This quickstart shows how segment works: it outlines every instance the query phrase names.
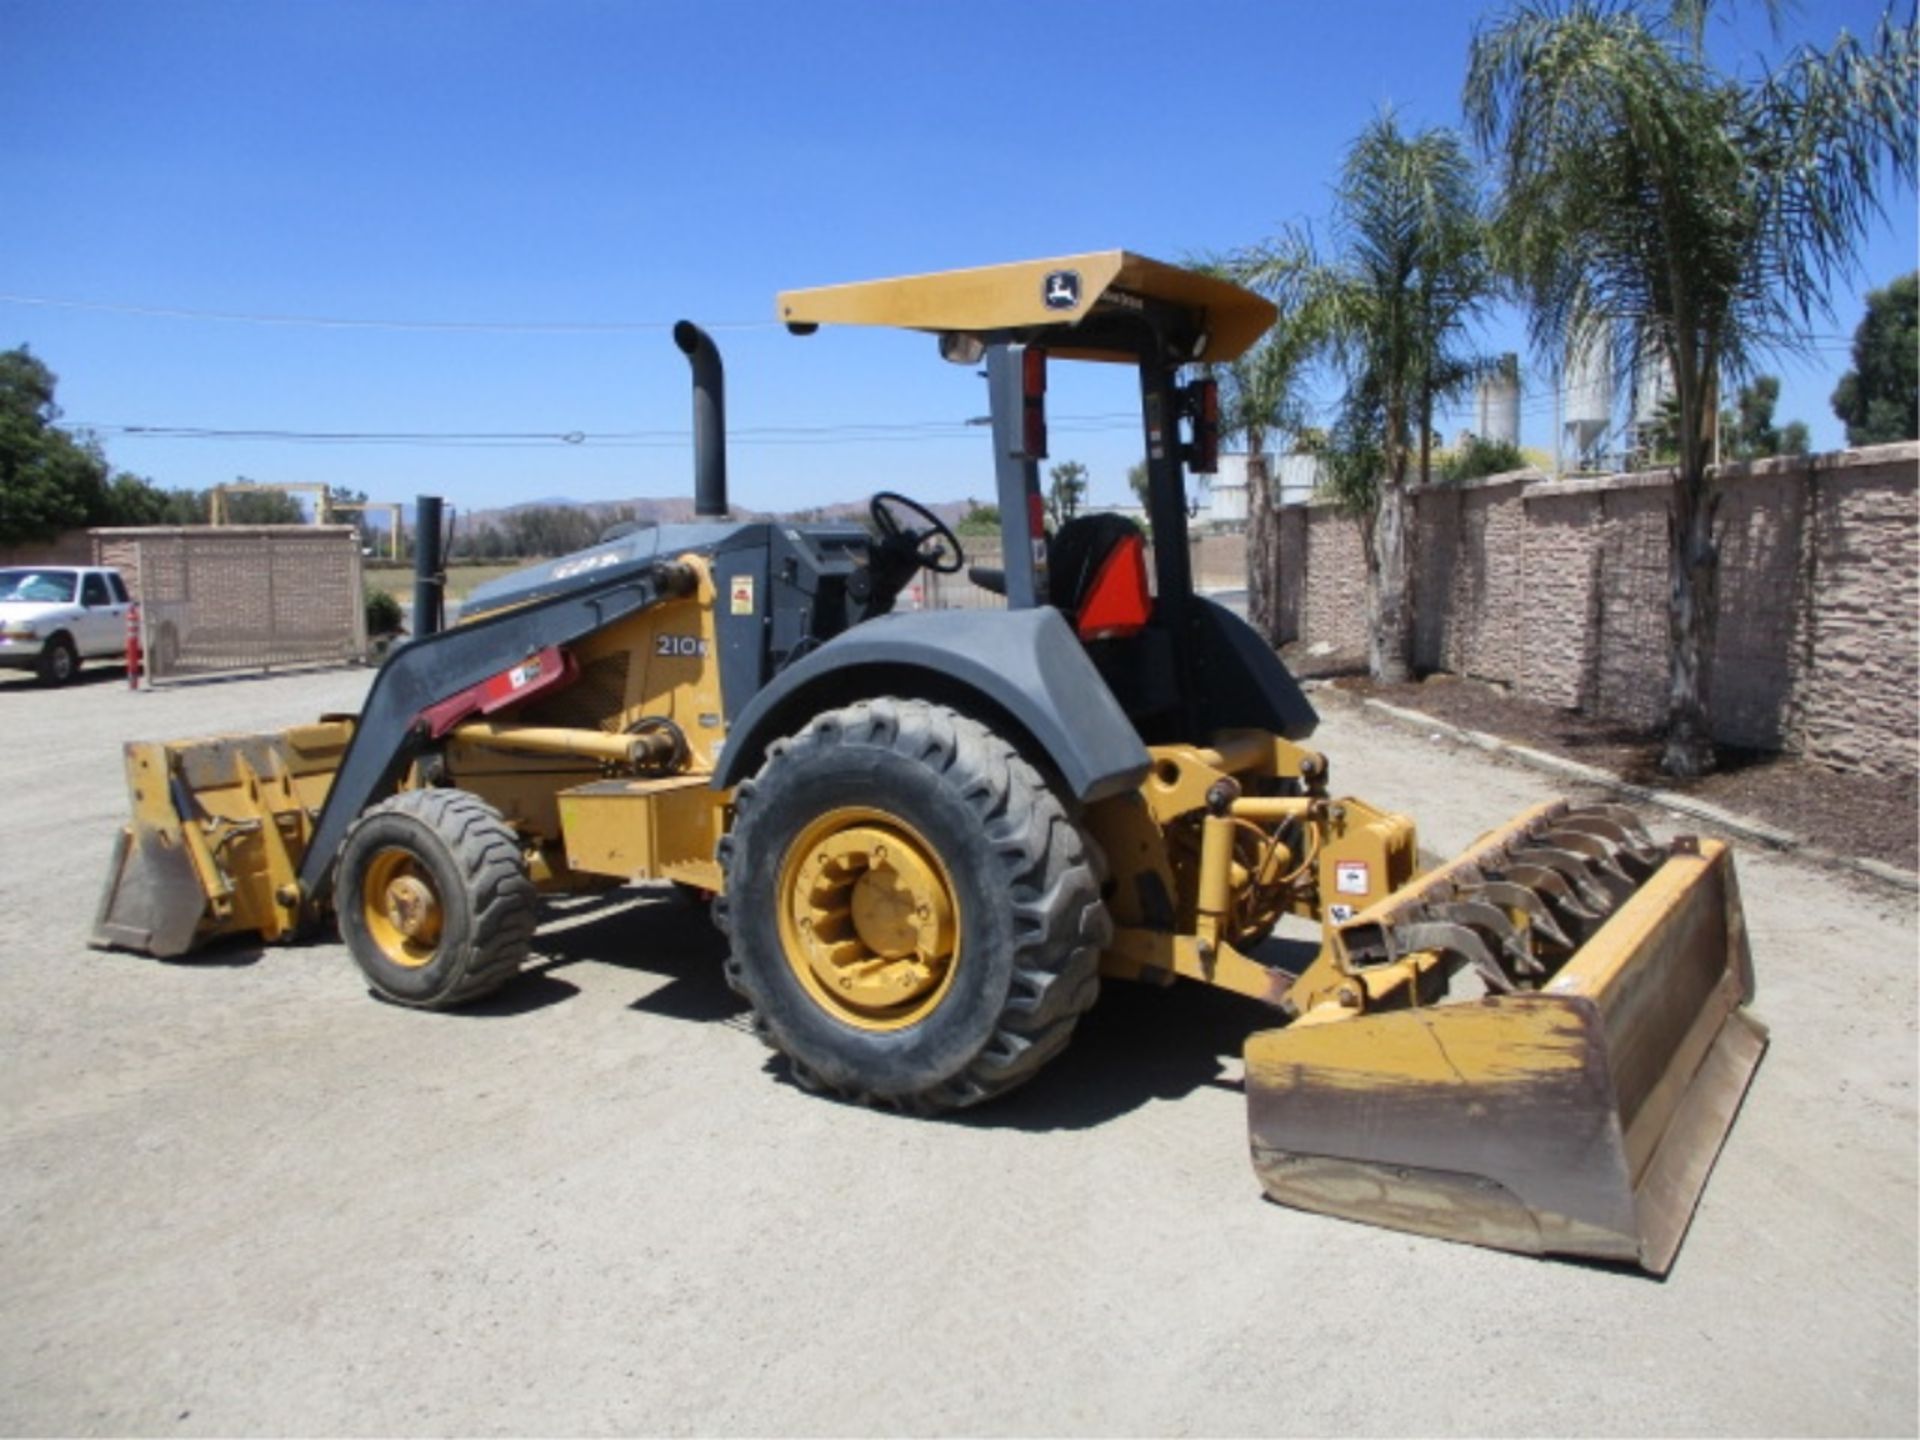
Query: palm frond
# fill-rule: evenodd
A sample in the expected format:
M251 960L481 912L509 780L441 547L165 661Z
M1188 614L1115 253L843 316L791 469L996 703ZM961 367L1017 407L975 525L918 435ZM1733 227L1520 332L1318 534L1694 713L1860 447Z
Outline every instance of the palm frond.
M1695 479L1704 472L1715 393L1749 375L1764 354L1802 342L1835 277L1852 266L1860 239L1879 207L1877 179L1885 172L1911 186L1915 172L1915 28L1883 21L1871 47L1844 35L1826 53L1804 48L1758 83L1744 85L1709 72L1687 33L1697 34L1710 2L1673 5L1665 27L1632 5L1571 0L1561 5L1525 4L1474 36L1464 97L1468 127L1496 167L1502 200L1491 226L1494 261L1528 303L1532 346L1555 358L1604 334L1621 380L1657 357L1669 367L1678 395L1682 470Z

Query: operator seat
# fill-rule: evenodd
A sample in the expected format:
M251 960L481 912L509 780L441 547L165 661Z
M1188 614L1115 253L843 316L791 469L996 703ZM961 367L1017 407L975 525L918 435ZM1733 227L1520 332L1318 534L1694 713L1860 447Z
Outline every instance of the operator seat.
M1111 512L1077 516L1065 522L1048 541L1049 601L1066 615L1070 622L1078 615L1105 563L1118 545L1141 534L1137 525L1125 517Z
M1071 518L1048 538L1048 603L1061 611L1070 624L1075 624L1106 564L1120 544L1143 539L1138 525L1123 516L1111 513L1097 513ZM968 573L974 584L1002 596L1007 592L1003 567L970 566Z

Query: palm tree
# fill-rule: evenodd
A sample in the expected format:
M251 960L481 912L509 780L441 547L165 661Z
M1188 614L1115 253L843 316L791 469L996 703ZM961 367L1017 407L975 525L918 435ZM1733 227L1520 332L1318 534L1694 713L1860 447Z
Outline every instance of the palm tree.
M1468 124L1498 166L1501 194L1494 229L1498 257L1528 299L1532 343L1552 357L1603 336L1623 380L1644 360L1663 360L1675 385L1677 453L1669 505L1670 665L1664 769L1683 776L1711 768L1710 675L1717 607L1716 503L1707 476L1720 387L1749 376L1761 351L1802 344L1812 315L1826 315L1829 280L1854 268L1858 242L1879 209L1874 183L1888 169L1910 186L1915 174L1916 29L1883 20L1870 46L1845 34L1824 54L1806 47L1754 81L1736 80L1708 69L1698 41L1706 0L1645 13L1609 0L1518 7L1473 40L1465 97Z
M1234 280L1257 284L1279 306L1279 318L1259 344L1232 361L1207 367L1219 385L1219 431L1222 442L1243 440L1247 448L1248 563L1248 618L1254 629L1271 645L1280 645L1279 533L1276 502L1265 453L1271 437L1298 434L1306 418L1302 389L1305 377L1325 340L1309 283L1310 255L1291 237L1256 254L1250 252L1226 261L1200 262L1200 267Z
M1376 679L1401 682L1412 674L1412 606L1408 493L1415 455L1426 470L1433 403L1479 374L1479 362L1459 348L1460 337L1491 293L1475 168L1460 137L1446 129L1404 132L1390 111L1373 120L1349 148L1335 193L1333 231L1339 254L1325 267L1303 266L1297 239L1276 269L1296 276L1318 328L1327 334L1348 384L1329 459L1335 491L1360 518L1366 551L1369 670Z

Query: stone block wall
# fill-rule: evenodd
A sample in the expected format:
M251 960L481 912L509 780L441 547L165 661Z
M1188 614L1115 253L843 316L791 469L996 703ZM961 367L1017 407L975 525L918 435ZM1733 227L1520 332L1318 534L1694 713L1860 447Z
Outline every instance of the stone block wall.
M1904 462L1841 468L1816 475L1806 521L1808 565L1796 636L1806 680L1797 690L1796 731L1807 754L1834 767L1888 773L1912 769L1920 724L1915 678L1916 624L1920 614L1920 514L1916 510L1915 447L1908 446Z
M1365 561L1358 525L1330 503L1284 506L1281 515L1281 593L1279 605L1283 639L1299 638L1311 643L1325 643L1341 653L1364 653L1367 644L1364 603Z
M1712 694L1717 736L1725 743L1800 753L1840 769L1912 774L1920 760L1920 445L1906 443L1801 459L1725 466L1718 476L1721 591ZM1518 695L1651 729L1664 720L1668 657L1667 474L1645 474L1562 481L1526 473L1422 492L1415 498L1415 664L1501 683ZM1328 504L1286 507L1281 516L1283 636L1364 654L1364 578L1357 525Z

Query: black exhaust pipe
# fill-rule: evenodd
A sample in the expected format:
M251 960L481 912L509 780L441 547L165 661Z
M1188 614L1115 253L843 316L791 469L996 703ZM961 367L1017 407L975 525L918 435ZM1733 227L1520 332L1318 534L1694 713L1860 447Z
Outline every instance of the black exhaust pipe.
M690 361L693 381L693 432L695 479L695 513L698 518L725 518L728 512L726 467L723 368L718 349L710 336L692 321L683 320L674 325L673 340Z
M416 498L415 532L415 573L412 630L415 639L437 634L444 626L444 558L442 546L442 524L443 502L441 497L421 495Z

